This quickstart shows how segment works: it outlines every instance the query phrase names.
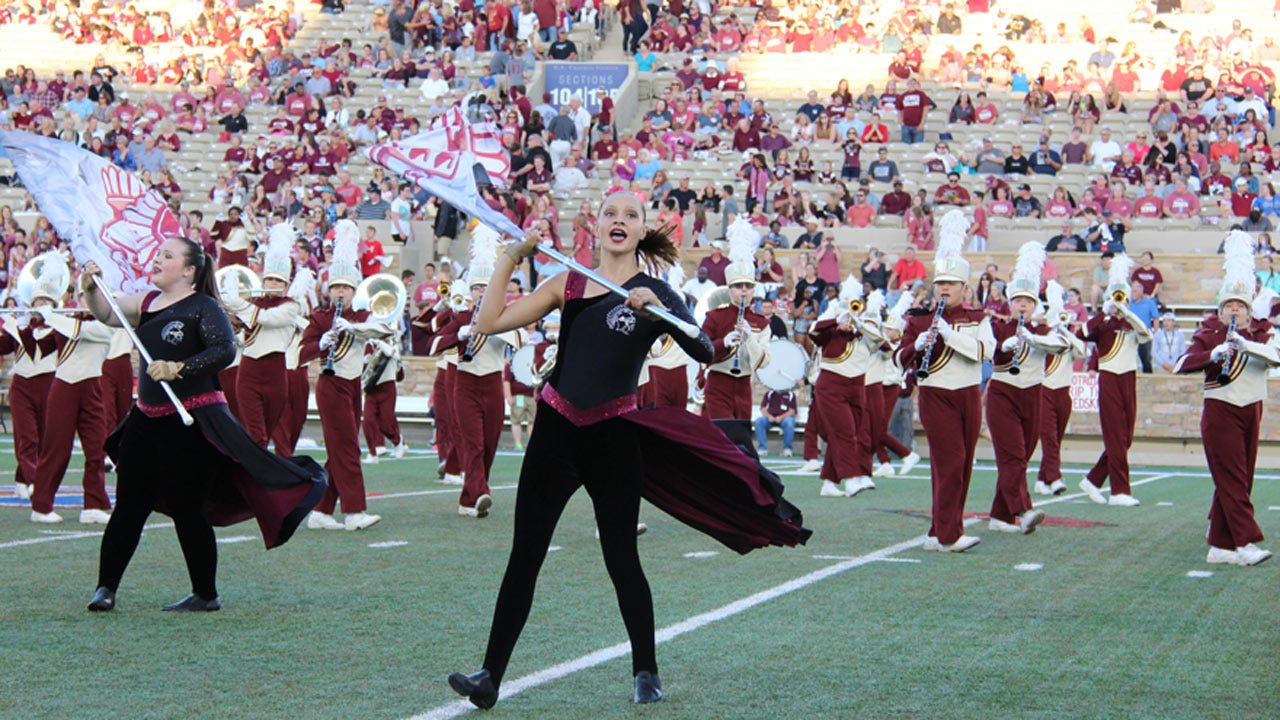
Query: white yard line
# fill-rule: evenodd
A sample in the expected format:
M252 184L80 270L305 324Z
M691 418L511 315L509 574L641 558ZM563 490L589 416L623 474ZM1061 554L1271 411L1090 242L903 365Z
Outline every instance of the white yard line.
M67 540L81 539L91 537L101 537L104 531L88 532L71 532L67 531L56 535L47 535L43 537L0 543L0 549L4 549ZM144 530L174 527L172 523L160 523L144 526Z
M820 581L870 563L889 560L898 553L921 546L927 539L924 535L825 567L776 586L659 630L654 636L658 645L754 608L777 598L803 589ZM500 695L505 699L579 672L628 655L630 651L630 642L623 642L548 668L503 684ZM458 700L414 716L408 720L445 720L463 715L476 709L468 700ZM1041 506L1063 502L1085 496L1081 493L1052 498L1035 504ZM1176 473L1165 473L1133 482L1136 486L1176 476ZM977 517L965 521L965 527L981 522Z
M463 486L453 486L448 489L417 491L376 495L371 495L367 498L369 501L387 499L412 497L447 494L457 494L461 492ZM512 489L516 489L517 485L490 486L491 491Z

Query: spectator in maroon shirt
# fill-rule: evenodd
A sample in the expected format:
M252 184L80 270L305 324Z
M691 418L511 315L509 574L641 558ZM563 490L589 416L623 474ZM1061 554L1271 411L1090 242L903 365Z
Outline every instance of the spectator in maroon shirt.
M763 396L761 403L761 415L755 419L754 426L757 442L757 452L762 457L768 455L767 431L772 427L781 427L783 436L783 445L782 456L792 457L797 405L795 394L790 390L771 390Z
M911 205L911 195L903 190L903 181L895 180L892 184L893 190L885 194L880 200L879 213L883 215L893 215L904 216Z
M726 284L725 272L729 264L729 259L721 253L725 242L717 240L711 243L710 254L702 259L697 267L707 269L707 279L719 286Z
M1134 270L1131 277L1131 282L1142 286L1144 294L1160 302L1159 293L1163 283L1163 277L1160 271L1153 266L1154 258L1150 251L1142 253L1140 260L1140 267Z
M1247 217L1252 207L1253 201L1257 196L1253 193L1249 192L1248 181L1244 178L1237 178L1234 184L1234 190L1230 197L1232 212L1235 217Z
M917 80L913 78L907 81L908 90L897 97L896 103L901 127L901 141L906 144L913 144L924 140L924 124L926 113L936 105L921 89Z

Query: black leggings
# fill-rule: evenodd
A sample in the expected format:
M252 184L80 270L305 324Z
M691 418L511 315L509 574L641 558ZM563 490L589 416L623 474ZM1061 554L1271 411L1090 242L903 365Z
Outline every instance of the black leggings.
M593 502L606 567L612 580L632 648L633 674L642 671L657 673L652 598L638 555L636 530L644 469L635 425L617 418L579 429L546 404L541 403L522 467L515 510L513 546L495 608L484 665L497 685L503 679L511 654L529 615L538 575L560 515L577 488L584 485Z
M225 460L203 436L198 426L184 427L177 415L154 419L145 417L135 409L123 427L117 458L117 502L102 540L98 585L115 592L137 546L147 518L158 506L172 517L189 573L193 593L208 600L217 597L216 577L217 555L214 531L204 513L204 502L213 480L225 465Z

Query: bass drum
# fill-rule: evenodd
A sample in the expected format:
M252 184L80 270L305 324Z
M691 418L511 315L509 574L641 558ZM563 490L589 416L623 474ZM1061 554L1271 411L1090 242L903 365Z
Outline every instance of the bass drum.
M792 390L805 378L809 363L809 358L801 345L790 340L778 339L771 342L769 348L769 358L768 363L757 370L756 375L760 382L770 389L780 391Z
M531 343L523 346L513 354L510 361L512 374L518 383L531 387L536 387L537 381L534 370L535 348Z

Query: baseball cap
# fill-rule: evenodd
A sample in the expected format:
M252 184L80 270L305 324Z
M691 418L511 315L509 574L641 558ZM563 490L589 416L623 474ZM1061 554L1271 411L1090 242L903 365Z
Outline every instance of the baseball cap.
M1019 191L1020 190L1031 190L1031 186L1029 184L1023 183L1018 186Z

